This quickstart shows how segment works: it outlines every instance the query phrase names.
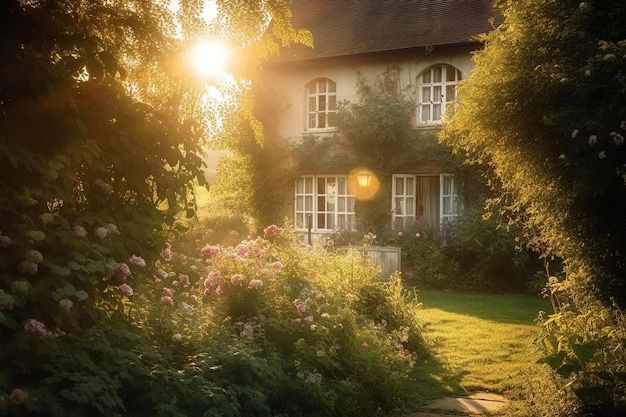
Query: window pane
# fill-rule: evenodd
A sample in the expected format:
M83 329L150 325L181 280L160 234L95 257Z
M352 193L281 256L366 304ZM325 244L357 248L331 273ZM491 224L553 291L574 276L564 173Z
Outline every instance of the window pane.
M302 196L298 196L296 199L296 210L298 211L302 211L304 208L304 199Z
M347 185L346 179L347 178L339 177L338 180L337 194L347 194L347 190L346 183Z
M311 96L310 98L309 96L309 109L308 107L309 112L312 112L317 111L316 101L316 97L315 96Z
M412 197L408 197L406 198L405 207L405 214L411 216L414 214L414 206L415 208L414 198Z
M317 219L317 228L324 229L326 228L325 214L318 214Z
M305 205L304 210L308 212L314 211L313 210L313 196L306 196L305 199Z
M428 105L423 105L422 108L422 122L427 122L431 120L430 111L430 106Z
M446 102L451 102L455 100L456 96L456 86L454 85L450 85L446 86Z
M434 103L438 103L442 101L441 99L442 97L442 87L440 86L434 86L433 89L433 96L432 100Z
M340 212L345 212L346 210L346 201L344 197L339 197L337 200L338 205L337 206L337 211Z
M423 87L422 90L422 103L426 103L431 101L431 88L429 87Z
M309 128L316 128L316 114L309 114L309 118L308 125Z
M431 74L432 70L425 72L422 77L422 82L425 83L431 83Z
M309 177L305 178L305 192L306 194L310 194L313 193L313 178Z
M319 93L321 94L326 93L326 81L324 80L320 81L319 82Z
M398 178L396 178L396 194L399 195L403 195L404 193L404 178L400 177Z
M351 213L354 213L355 209L355 201L354 197L348 197L347 203L347 211Z
M337 109L336 100L336 96L332 95L327 97L329 102L328 105L328 109L333 111Z
M441 105L439 104L435 104L437 105L433 105L433 120L440 120L441 118Z
M403 213L403 199L399 197L396 197L395 200L394 208L396 216L397 215L402 215Z
M326 217L326 228L331 229L335 228L334 215L332 214L327 214Z
M308 93L309 95L314 94L316 94L316 85L318 85L314 82L310 84L308 88Z
M319 113L319 124L315 127L319 128L323 128L327 127L326 119L327 121L326 114L324 113Z
M434 81L432 82L438 82L436 83L442 82L442 69L443 69L440 65L439 67L435 67L433 70L433 75Z
M414 179L413 177L410 177L406 178L406 195L414 195Z
M323 211L325 210L326 202L326 201L325 197L321 196L318 196L317 199L317 204L318 210Z
M336 91L336 84L333 82L329 80L328 83L328 91L331 93L335 93Z
M318 109L319 111L323 111L327 110L326 105L326 97L325 95L323 96L319 96L319 104Z

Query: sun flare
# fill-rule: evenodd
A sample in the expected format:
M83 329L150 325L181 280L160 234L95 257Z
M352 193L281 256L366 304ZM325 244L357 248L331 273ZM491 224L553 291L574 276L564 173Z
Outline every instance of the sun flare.
M226 46L222 43L217 41L205 41L207 40L198 42L192 51L191 58L191 63L195 70L200 76L205 77L216 76L226 71L226 67L228 63L230 52Z

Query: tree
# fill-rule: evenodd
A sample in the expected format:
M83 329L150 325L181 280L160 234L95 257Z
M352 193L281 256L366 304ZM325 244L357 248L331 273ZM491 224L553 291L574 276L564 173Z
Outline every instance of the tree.
M561 258L565 267L566 281L551 277L547 293L554 301L555 315L544 323L547 361L562 377L575 378L575 385L568 384L585 404L594 406L599 413L602 407L611 407L625 397L622 369L625 359L617 348L626 328L619 308L611 305L611 298L622 308L626 303L625 261L626 247L626 184L624 136L626 132L626 46L625 3L615 0L603 1L501 0L497 2L504 15L504 23L482 38L486 48L476 53L474 70L459 92L458 109L442 133L441 139L469 161L485 167L488 182L500 195L490 202L494 213L523 223L531 242L542 250L546 259Z
M77 337L100 326L112 317L124 319L131 304L126 296L133 293L129 285L141 284L128 277L130 261L149 264L159 256L180 212L193 217L195 210L192 181L203 181L202 158L211 133L215 133L220 117L233 110L245 93L247 83L238 79L259 60L302 34L290 26L288 4L282 0L200 1L180 0L177 15L163 1L58 0L5 0L0 3L0 246L0 337L2 362L7 365L0 375L0 392L4 392L21 378L20 364L12 364L11 353L36 345L25 333L44 335L72 334ZM234 75L229 83L196 79L187 63L192 43L206 36L228 36L231 47L240 51L242 58L233 64ZM230 92L234 99L227 103L205 100L207 87ZM215 4L213 20L207 21L198 17L207 4ZM5 395L0 395L0 407L4 406Z
M625 8L621 2L563 2L529 0L520 2L499 1L506 18L503 24L485 37L486 48L475 55L476 66L460 93L458 110L442 134L442 139L471 161L489 167L489 178L500 191L500 197L495 201L501 209L524 221L535 243L543 248L545 256L561 256L571 268L585 267L589 285L600 285L605 298L615 295L622 305L626 301L623 257L626 249L625 220L622 214L625 208L624 165L626 154L622 145L626 115L623 105L626 85L624 75L624 41L626 33L620 13Z

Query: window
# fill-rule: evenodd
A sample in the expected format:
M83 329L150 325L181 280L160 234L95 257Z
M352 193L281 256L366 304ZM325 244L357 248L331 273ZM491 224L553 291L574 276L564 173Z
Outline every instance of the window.
M324 78L319 78L306 85L307 97L307 130L311 130L330 129L334 127L330 125L329 116L337 112L336 88L336 84L331 80Z
M450 65L440 65L431 68L422 73L418 81L419 89L418 124L423 125L440 124L442 115L447 111L453 110L453 104L457 94L457 87L461 79L461 71Z
M460 180L451 174L427 175L398 174L393 176L392 193L392 227L397 230L409 227L416 222L435 226L444 224L459 215L463 207L463 202L460 190Z
M355 197L348 192L348 176L303 176L296 180L295 195L295 226L297 230L307 230L309 226L316 231L349 230L355 230Z

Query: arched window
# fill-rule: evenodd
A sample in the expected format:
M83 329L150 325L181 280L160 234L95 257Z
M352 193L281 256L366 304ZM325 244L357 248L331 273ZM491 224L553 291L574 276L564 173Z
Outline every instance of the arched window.
M334 128L330 125L329 116L337 112L336 85L332 80L325 78L319 78L308 83L306 87L307 101L307 130L320 130Z
M457 87L461 79L461 71L450 65L445 64L431 67L423 72L418 78L419 98L418 113L417 117L418 125L425 125L440 124L442 115L447 111L453 111L454 101L457 95Z

